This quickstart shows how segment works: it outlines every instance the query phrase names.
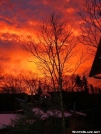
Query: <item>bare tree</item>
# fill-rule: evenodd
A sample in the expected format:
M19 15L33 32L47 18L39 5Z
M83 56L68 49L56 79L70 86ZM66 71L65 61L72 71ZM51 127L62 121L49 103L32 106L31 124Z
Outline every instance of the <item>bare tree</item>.
M25 91L23 87L23 81L20 77L19 75L19 77L15 77L11 75L5 75L1 83L1 92L10 94L23 93Z
M83 22L80 27L81 27L82 34L81 35L82 38L80 40L83 44L88 45L91 51L89 52L94 52L94 49L92 48L96 48L98 44L99 40L101 36L101 0L86 0L85 3L84 7L83 9L84 13L80 13L81 19L82 17Z
M34 77L36 76L31 76L30 78L27 76L28 77L24 76L22 77L24 84L26 90L25 91L29 94L33 96L33 95L37 93L38 85L38 79Z
M78 62L77 62L75 67L75 71L73 69L70 62L72 57L78 52L73 50L76 46L76 44L73 34L73 28L70 22L71 21L69 21L62 19L60 15L52 14L45 22L44 20L42 27L41 25L40 35L38 38L38 42L36 43L31 39L25 46L24 44L24 49L31 53L38 61L37 63L39 68L41 69L45 76L49 76L52 83L53 90L56 91L57 87L60 92L60 98L59 96L61 110L62 116L63 133L65 134L65 128L64 113L63 100L62 96L63 84L63 75L65 74L72 73L73 71L75 72L79 65L83 62L81 60ZM82 60L84 55L83 56L83 53L81 58Z

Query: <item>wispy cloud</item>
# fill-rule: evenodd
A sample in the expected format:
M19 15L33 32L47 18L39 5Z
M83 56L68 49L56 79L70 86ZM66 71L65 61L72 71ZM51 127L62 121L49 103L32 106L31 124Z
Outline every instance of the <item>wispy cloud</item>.
M8 66L8 70L16 68L18 64L18 71L20 67L22 70L26 68L26 69L32 69L32 63L28 63L28 61L27 57L25 53L22 49L22 46L24 42L21 45L21 40L23 37L23 41L27 39L27 36L31 36L36 39L36 35L38 31L42 21L48 17L51 13L60 13L66 19L72 21L74 26L75 26L76 31L75 34L78 35L79 25L78 25L81 20L81 19L78 14L80 12L81 12L83 4L84 1L78 0L53 0L0 0L0 52L1 50L0 57L0 62L4 67ZM24 65L22 64L26 64L26 66ZM6 54L6 58L5 56Z

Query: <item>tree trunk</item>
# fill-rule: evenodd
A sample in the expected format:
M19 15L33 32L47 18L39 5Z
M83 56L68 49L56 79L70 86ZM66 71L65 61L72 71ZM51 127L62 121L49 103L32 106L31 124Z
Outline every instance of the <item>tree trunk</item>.
M60 93L60 104L62 117L62 124L63 134L65 134L65 121L64 110L63 101L62 88L62 79L60 77L59 81L59 85Z

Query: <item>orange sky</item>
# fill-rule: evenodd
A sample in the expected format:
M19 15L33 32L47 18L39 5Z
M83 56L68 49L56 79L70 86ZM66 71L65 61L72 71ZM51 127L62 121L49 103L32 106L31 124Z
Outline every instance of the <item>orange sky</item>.
M42 21L47 17L53 12L58 14L58 12L62 14L64 18L68 19L73 23L75 31L74 32L75 36L79 36L80 30L79 25L82 24L82 20L79 15L79 11L80 12L84 11L82 9L84 1L78 0L29 0L0 0L0 62L1 72L8 73L16 74L23 73L30 71L36 72L37 67L34 63L29 61L34 61L34 59L26 52L22 49L22 45L26 42L27 36L30 36L36 39L40 24L42 24ZM83 64L80 67L77 73L78 73L82 74L87 69L89 73L89 68L91 67L93 59L92 59L88 61L87 61ZM83 48L84 51L86 51L86 46L81 45L83 44L78 43L78 48ZM75 59L72 59L72 64L74 63ZM79 57L77 56L76 60Z

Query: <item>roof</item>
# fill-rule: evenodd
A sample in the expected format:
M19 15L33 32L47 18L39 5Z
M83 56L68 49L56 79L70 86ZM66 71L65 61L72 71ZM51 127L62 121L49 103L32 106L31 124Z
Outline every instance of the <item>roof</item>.
M48 93L43 93L39 96L42 98L46 97L51 98L51 95Z
M96 75L101 74L101 37L100 39L97 50L95 56L91 69L89 76L91 77Z

